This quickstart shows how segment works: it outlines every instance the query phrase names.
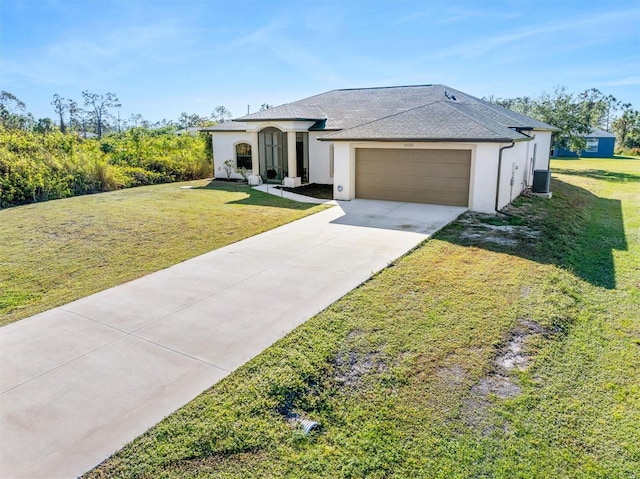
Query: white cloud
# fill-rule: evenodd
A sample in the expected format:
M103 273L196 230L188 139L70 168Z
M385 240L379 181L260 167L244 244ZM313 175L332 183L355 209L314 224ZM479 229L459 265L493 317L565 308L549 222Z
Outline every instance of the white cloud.
M587 30L609 22L640 18L640 9L623 10L606 13L599 13L586 17L581 17L560 22L551 22L491 37L464 42L450 48L445 49L432 57L439 59L454 57L472 58L490 53L500 48L511 46L533 47L530 41L536 38L547 42L551 35L561 32L592 32ZM591 34L598 35L597 30Z
M327 53L324 49L307 48L302 45L306 42L313 48L313 42L308 42L293 38L287 33L290 29L290 23L284 15L279 18L267 24L253 32L243 36L231 42L224 50L235 55L239 54L247 57L258 56L262 59L274 58L294 68L296 72L308 76L310 80L313 79L330 82L345 82L344 77L337 72L332 62L327 62L321 57Z
M63 33L60 38L38 48L14 51L12 55L5 55L3 62L3 69L12 76L24 79L38 85L59 85L64 86L77 85L84 88L90 85L100 87L104 85L108 87L111 78L129 74L144 68L144 64L148 62L170 63L174 57L166 54L168 49L175 50L186 42L181 38L179 25L172 21L165 21L144 26L125 27L104 32Z
M441 4L436 8L433 7L428 10L423 10L397 19L390 24L395 26L421 19L427 18L439 24L447 24L469 19L487 19L494 18L506 20L520 17L524 13L517 11L493 11L485 9L481 10L477 9L451 8L446 8Z
M454 23L462 20L473 19L498 19L507 20L520 17L524 14L518 11L506 11L502 10L497 12L486 10L478 10L454 8L447 10L446 14L439 21L439 23Z
M640 76L636 77L629 77L602 82L601 85L608 86L633 86L640 85Z

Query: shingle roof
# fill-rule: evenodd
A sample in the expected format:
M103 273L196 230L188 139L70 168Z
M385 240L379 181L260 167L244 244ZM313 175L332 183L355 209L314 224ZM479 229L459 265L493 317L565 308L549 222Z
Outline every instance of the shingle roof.
M318 105L307 103L301 103L306 100L299 100L301 101L282 105L238 118L237 120L246 122L253 121L276 120L323 120L328 118L323 109Z
M361 125L323 136L320 140L367 140L390 141L417 141L427 139L434 141L508 141L528 138L526 136L510 128L504 126L490 119L484 118L466 106L447 101L435 101L427 105L422 106Z
M216 131L246 131L246 123L234 121L226 121L214 126L202 128L199 130L205 132Z
M255 121L312 120L318 123L311 129L330 131L343 130L338 134L326 135L327 139L343 139L355 137L373 139L411 138L418 139L473 139L488 141L512 138L526 138L526 136L515 132L510 128L557 130L552 126L471 96L443 85L420 85L411 86L334 90L260 112L244 116L204 131L238 131L246 128L246 123Z
M599 129L594 129L587 135L584 136L587 138L616 138L616 135L605 130Z

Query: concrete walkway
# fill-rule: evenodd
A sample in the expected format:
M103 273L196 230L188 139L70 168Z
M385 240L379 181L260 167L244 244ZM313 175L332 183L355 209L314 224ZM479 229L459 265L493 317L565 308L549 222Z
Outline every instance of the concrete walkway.
M355 287L462 213L465 208L362 200L355 200L231 245L142 278L0 328L0 476L32 478L76 477L93 467L127 443Z

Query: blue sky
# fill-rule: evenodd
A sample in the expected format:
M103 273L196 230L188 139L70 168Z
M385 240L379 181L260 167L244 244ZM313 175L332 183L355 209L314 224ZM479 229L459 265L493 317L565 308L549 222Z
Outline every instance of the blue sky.
M113 91L120 97L122 119L139 112L148 120L176 119L182 111L209 116L216 105L225 105L236 117L258 109L261 103L281 104L337 88L441 83L479 97L491 95L505 97L536 95L562 84L575 93L593 87L640 108L640 0L496 1L326 0L306 1L234 0L140 1L0 0L0 88L18 96L36 117L55 117L50 102L54 93L80 101L82 89L98 93Z

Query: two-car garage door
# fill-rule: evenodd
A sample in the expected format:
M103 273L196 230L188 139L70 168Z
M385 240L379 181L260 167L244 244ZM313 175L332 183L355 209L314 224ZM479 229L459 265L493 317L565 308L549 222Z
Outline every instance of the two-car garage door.
M373 149L361 148L356 150L355 192L357 198L463 206L468 206L470 176L471 150L391 149Z

